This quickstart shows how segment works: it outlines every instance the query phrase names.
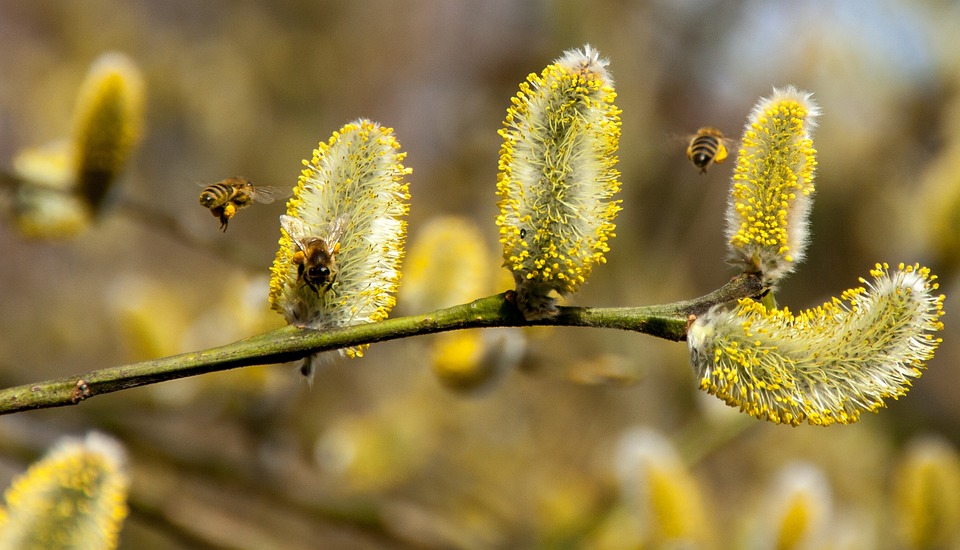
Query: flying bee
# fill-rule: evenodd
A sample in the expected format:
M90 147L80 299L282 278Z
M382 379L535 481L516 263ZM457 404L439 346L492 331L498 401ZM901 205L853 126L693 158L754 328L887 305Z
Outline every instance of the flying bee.
M728 146L732 145L733 141L725 137L721 131L712 127L703 127L698 130L696 134L691 137L686 152L689 159L695 166L701 169L701 174L706 173L708 168L715 163L721 163L728 157Z
M240 209L248 206L255 201L264 204L270 203L283 194L279 189L267 186L256 186L247 179L240 177L231 177L209 185L205 186L200 195L199 200L200 204L209 209L214 217L219 217L221 223L220 230L225 232L229 221L236 213Z
M302 220L288 215L280 215L281 226L295 243L298 249L293 256L292 261L297 265L298 279L321 295L333 284L337 274L335 256L340 250L340 239L350 219L349 215L341 214L325 227L321 236L312 235L310 230Z

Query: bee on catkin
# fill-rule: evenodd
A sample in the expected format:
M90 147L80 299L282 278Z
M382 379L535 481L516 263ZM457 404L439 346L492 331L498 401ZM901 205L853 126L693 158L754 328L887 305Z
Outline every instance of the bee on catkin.
M281 231L278 251L271 270L270 303L292 325L312 329L328 329L384 320L396 302L395 294L399 285L410 195L406 176L412 171L401 164L405 156L391 129L362 117L343 126L325 142L321 142L307 161L280 221ZM300 372L309 380L318 366L326 362L322 353L307 356ZM363 356L364 345L340 349L339 354L346 357Z
M280 219L282 227L296 244L298 250L291 259L298 266L298 279L318 293L324 292L334 283L338 271L336 265L335 255L340 249L340 240L350 216L346 214L341 214L325 228L322 236L312 235L306 225L300 219L287 215L282 215Z

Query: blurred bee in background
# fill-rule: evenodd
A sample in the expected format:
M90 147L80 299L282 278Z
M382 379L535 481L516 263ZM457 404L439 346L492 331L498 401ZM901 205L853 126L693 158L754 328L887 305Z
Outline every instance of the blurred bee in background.
M209 185L205 186L200 195L199 200L200 204L210 210L212 215L219 218L221 223L220 230L225 232L229 221L236 213L240 209L250 205L255 201L264 204L270 203L283 194L279 189L267 186L256 186L247 179L240 177L231 177Z
M286 215L280 215L281 225L299 249L293 256L292 261L297 265L298 273L298 279L318 293L323 294L333 283L337 274L335 256L340 250L340 239L350 219L348 214L340 214L323 231L324 235L314 236L301 219Z
M721 163L728 157L728 146L732 146L733 140L726 138L720 130L712 127L701 127L690 139L686 153L691 162L697 167L701 169L701 174L706 173L708 168L715 163Z

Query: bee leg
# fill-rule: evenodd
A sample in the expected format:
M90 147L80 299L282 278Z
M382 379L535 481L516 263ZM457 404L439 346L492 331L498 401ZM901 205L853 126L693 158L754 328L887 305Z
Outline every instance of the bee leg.
M235 205L231 202L232 203L228 203L222 207L222 212L220 215L221 227L221 231L225 232L227 228L228 222L235 214L237 209Z
M223 207L215 207L210 209L211 214L215 217L219 218L221 223L220 230L225 232L227 222L229 218L225 214Z
M297 265L297 280L300 284L299 288L303 288L303 287L308 285L308 283L304 277L303 253L299 251L294 254L293 258L293 262Z
M330 287L330 282L328 281L318 287L317 286L313 286L314 291L317 292L318 296L322 297L327 292Z

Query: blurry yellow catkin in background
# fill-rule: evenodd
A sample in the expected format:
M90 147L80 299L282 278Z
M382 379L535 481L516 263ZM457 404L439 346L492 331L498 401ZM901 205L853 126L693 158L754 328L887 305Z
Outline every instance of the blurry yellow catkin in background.
M421 228L416 239L412 244L404 265L405 281L400 290L399 298L401 306L409 313L421 313L465 303L494 292L493 275L501 273L475 224L466 218L446 216L434 219ZM486 387L522 358L525 339L518 329L501 328L484 330L456 331L439 334L432 339L431 366L435 376L445 387L458 391L473 391Z
M52 448L45 457L32 465L26 473L16 479L5 494L5 513L0 516L0 550L51 550L87 548L101 550L108 550L117 547L119 530L127 514L126 497L129 485L125 454L118 442L102 434L92 433L81 439L66 438Z
M484 296L490 286L490 281L497 268L476 225L468 219L454 216L444 216L433 219L418 229L416 240L412 243L404 265L405 280L400 289L400 298L404 309L410 313L430 311L463 303Z
M657 432L644 428L633 428L621 437L615 460L624 513L614 517L627 525L611 526L611 533L618 533L619 541L607 541L597 547L688 548L709 548L710 519L700 484L689 471L670 441Z
M908 447L893 475L895 500L894 515L902 543L909 549L960 548L960 453L945 440L930 438L923 438L915 441Z
M13 197L13 220L20 234L28 238L56 239L74 236L86 230L91 224L91 213L82 199L74 194L75 182L73 168L74 158L67 140L59 140L41 146L22 150L13 158L13 170L20 183Z
M834 516L831 488L826 475L816 467L805 463L793 463L784 467L768 490L756 515L756 528L750 533L750 547L755 549L798 550L810 548L823 548L829 539L830 522Z
M109 191L141 137L143 122L144 98L144 82L139 70L127 56L119 53L107 53L100 57L93 65L79 92L74 122L73 141L75 151L77 188L95 214L100 210Z
M20 181L14 200L14 217L17 228L27 237L54 239L73 236L85 231L100 212L112 188L140 140L142 134L145 88L142 75L136 65L124 54L112 52L103 55L94 62L79 91L75 110L73 128L70 138L19 152L14 160L14 174Z

